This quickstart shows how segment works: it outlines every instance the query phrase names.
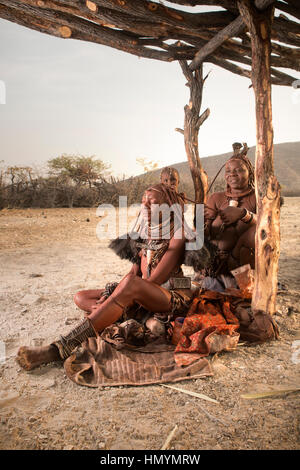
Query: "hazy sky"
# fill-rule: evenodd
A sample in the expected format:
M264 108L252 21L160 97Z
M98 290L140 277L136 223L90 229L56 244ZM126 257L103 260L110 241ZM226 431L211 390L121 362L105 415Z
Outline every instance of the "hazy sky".
M24 165L41 164L63 153L71 154L94 155L112 166L113 173L131 175L141 173L141 168L135 160L141 157L158 162L160 167L186 160L182 135L173 129L183 126L184 113L183 109L189 98L189 93L179 64L139 58L101 45L69 39L65 40L39 33L0 19L0 84L4 82L6 89L6 104L0 104L0 122L1 160L10 165L20 164ZM255 119L253 90L249 88L250 80L237 76L218 67L206 63L205 72L211 71L205 85L202 109L209 107L212 113L199 132L199 156L207 156L230 151L233 141L246 141L250 147L255 145ZM300 140L300 90L278 86L273 88L273 119L275 143ZM300 73L293 72L293 76L300 79Z

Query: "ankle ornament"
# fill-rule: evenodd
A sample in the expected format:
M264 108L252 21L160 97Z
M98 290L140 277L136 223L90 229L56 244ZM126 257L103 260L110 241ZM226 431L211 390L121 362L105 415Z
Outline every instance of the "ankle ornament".
M60 357L64 360L68 358L72 353L74 349L78 346L84 341L90 337L97 337L97 333L88 317L81 321L81 322L65 336L60 336L60 339L52 344L57 347Z

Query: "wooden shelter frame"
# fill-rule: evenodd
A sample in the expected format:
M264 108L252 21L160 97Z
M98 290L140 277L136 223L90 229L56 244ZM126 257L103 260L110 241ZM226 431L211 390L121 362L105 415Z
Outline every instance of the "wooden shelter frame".
M255 181L258 216L255 245L255 282L252 303L253 315L261 311L272 315L276 308L277 279L280 239L280 186L274 173L271 85L293 86L297 79L280 68L300 71L300 0L154 0L0 0L0 17L37 31L60 37L94 42L142 57L170 62L178 60L190 89L190 102L185 108L184 130L176 129L184 134L185 146L194 184L196 202L204 202L207 190L207 179L201 165L198 150L198 130L209 114L209 109L200 114L203 86L202 66L204 62L213 63L231 72L251 79L255 97L256 117L256 134ZM182 6L196 7L200 6L221 7L218 11L188 12Z

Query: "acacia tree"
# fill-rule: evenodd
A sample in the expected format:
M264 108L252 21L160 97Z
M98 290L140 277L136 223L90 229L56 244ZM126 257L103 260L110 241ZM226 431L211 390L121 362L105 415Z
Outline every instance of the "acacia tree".
M69 207L73 207L74 201L80 188L87 185L91 189L98 182L102 180L105 175L107 175L110 165L105 164L102 160L95 159L95 156L86 157L88 156L63 154L60 156L52 159L48 161L48 166L51 176L56 176L64 187L63 190L65 192L68 202Z

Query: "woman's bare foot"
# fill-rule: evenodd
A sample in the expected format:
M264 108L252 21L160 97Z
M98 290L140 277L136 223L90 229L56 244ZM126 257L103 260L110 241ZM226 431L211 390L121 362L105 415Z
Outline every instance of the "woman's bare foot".
M57 361L61 359L57 348L53 345L47 345L49 346L37 347L33 348L24 346L19 349L16 359L21 367L28 371L33 369L43 364L48 364L46 363Z

